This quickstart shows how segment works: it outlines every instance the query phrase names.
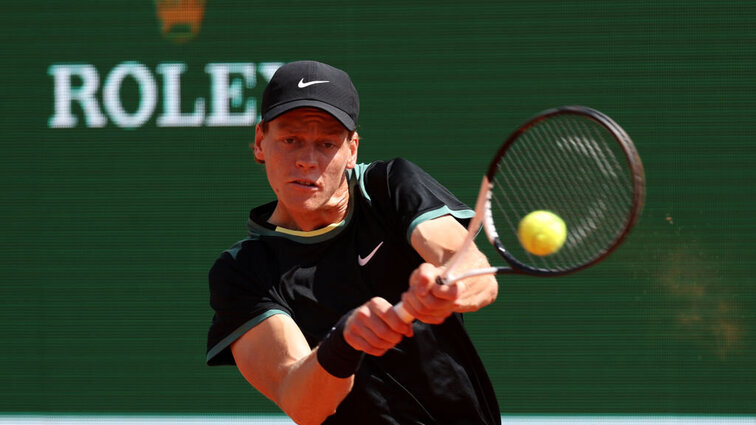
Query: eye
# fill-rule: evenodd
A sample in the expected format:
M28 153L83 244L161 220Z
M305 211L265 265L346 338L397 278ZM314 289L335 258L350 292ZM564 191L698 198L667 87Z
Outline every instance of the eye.
M319 143L325 150L337 149L340 145L339 143L333 140L323 140Z
M287 145L291 145L295 143L296 141L297 140L293 137L286 137L282 139L282 142Z

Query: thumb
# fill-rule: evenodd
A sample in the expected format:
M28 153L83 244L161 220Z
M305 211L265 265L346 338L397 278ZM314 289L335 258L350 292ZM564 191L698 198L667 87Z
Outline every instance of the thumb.
M466 288L465 282L461 280L445 285L434 285L430 290L431 294L439 298L449 300L455 300L459 298Z
M436 279L438 275L438 269L434 266L428 263L423 263L413 271L410 277L410 287L420 295L426 295L436 286Z

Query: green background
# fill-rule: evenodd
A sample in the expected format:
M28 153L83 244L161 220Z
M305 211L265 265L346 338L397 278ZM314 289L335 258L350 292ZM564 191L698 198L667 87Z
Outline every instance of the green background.
M564 104L582 104L601 110L619 122L635 141L647 171L647 205L637 228L618 252L593 269L563 278L502 277L498 302L465 318L496 388L503 413L629 413L756 414L756 292L754 288L754 136L756 132L756 3L739 1L504 1L258 2L207 0L200 34L182 45L162 36L154 1L7 1L0 16L2 47L0 114L0 251L0 412L273 413L278 409L248 386L235 369L205 367L205 336L212 314L208 304L207 271L219 253L244 236L248 208L272 199L263 172L249 151L252 127L161 128L155 124L163 104L141 128L86 128L80 107L72 107L79 125L66 129L48 128L54 101L53 64L93 64L103 82L110 71L125 60L145 64L162 90L159 63L182 62L189 68L182 76L182 110L190 113L197 97L210 98L210 83L204 65L221 62L283 62L314 58L347 70L361 94L361 162L402 156L418 163L468 203L473 203L481 174L494 149L517 125L541 110ZM125 108L133 112L138 102L137 85L127 79L120 92ZM263 83L243 89L245 97L260 99Z

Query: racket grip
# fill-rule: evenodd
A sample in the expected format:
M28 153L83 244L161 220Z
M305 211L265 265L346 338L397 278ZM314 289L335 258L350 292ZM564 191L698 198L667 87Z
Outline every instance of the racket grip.
M415 318L404 308L403 303L401 300L400 302L396 304L393 308L396 313L400 318L402 320L406 323L410 323L414 321Z
M402 301L398 302L393 308L396 313L400 318L402 320L407 323L412 323L416 318L410 314L404 307ZM436 279L436 283L440 285L444 285L448 282L440 274Z

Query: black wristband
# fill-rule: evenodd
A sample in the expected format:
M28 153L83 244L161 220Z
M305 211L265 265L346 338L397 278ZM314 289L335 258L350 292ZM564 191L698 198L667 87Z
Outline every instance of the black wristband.
M317 359L320 365L330 374L339 378L346 378L354 374L359 367L364 356L364 352L355 349L346 342L343 333L346 322L351 315L351 311L341 318L321 342L317 350Z

